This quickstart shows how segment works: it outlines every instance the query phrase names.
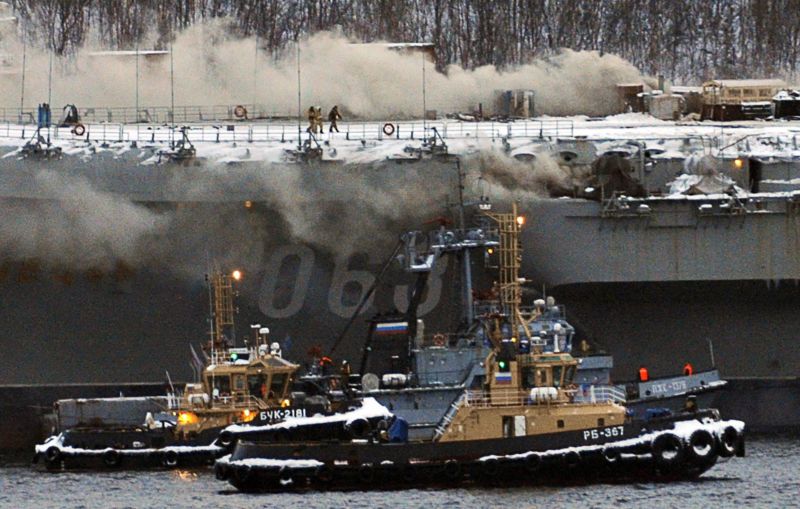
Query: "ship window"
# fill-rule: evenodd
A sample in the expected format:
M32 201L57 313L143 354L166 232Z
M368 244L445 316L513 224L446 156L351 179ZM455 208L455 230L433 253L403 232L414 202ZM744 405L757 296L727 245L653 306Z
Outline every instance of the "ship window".
M231 391L231 385L229 376L218 376L212 378L213 382L213 387L218 395L223 397L225 396L229 396Z
M268 393L267 378L265 375L259 375L248 375L247 380L248 390L250 395L264 399L266 399Z
M564 420L560 419L558 420L557 421L557 428L559 428L560 429L565 427L565 424Z
M234 378L234 390L238 392L240 391L244 391L245 389L245 383L244 376L240 375L235 375Z
M576 366L568 366L566 370L565 380L565 384L568 384L572 382L574 378L576 369Z
M283 388L286 380L287 374L273 374L270 386L270 390L272 394L272 397L279 396L283 396Z
M523 387L527 389L530 388L536 387L536 383L535 370L531 368L524 368L522 372L522 379Z
M561 385L561 379L563 366L554 366L553 369L553 386L556 387L560 387Z
M605 423L604 418L598 418L597 423L597 425L601 427L605 425Z

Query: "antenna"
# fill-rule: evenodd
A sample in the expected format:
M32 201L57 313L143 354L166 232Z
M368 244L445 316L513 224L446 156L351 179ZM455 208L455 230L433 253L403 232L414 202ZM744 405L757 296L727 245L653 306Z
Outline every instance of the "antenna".
M422 58L422 87L423 109L423 143L427 138L427 116L426 93L426 76L425 55L425 51L421 52Z
M171 105L170 111L171 117L172 127L170 135L171 146L174 146L175 115L174 112L174 65L173 46L173 42L171 38L169 46L170 60L170 71Z
M52 92L52 74L53 54L52 47L49 53L49 60L48 83L48 108L52 109L51 108L52 100L51 102ZM48 134L47 140L48 146L50 143L50 123L49 120L47 124Z
M255 41L254 61L253 72L253 96L252 100L253 104L253 111L252 116L255 117L256 107L257 83L257 69L258 65L259 43L259 34L256 28Z
M139 42L137 37L137 40L135 50L136 53L135 58L135 116L134 114L135 121L138 125L139 117Z
M301 79L300 56L300 51L299 34L296 38L296 56L297 78L297 119L298 127L298 150L301 150L302 146L301 136L302 138L301 117L302 108L301 103Z
M23 44L22 65L21 83L20 96L20 110L19 115L20 119L20 123L22 123L22 119L24 106L25 77L26 69L26 48L27 46L26 39L23 34L22 40Z

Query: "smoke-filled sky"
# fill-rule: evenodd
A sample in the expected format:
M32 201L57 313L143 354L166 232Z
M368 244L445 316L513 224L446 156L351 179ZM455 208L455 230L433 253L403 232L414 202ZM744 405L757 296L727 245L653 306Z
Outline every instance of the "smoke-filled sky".
M441 112L472 112L481 101L486 108L491 104L494 90L507 89L535 89L537 114L604 114L612 112L616 104L615 83L642 81L640 73L632 64L614 55L565 50L549 58L504 71L488 66L470 70L451 65L444 73L436 73L430 61L426 65L426 85L427 107ZM339 33L321 32L301 42L300 63L303 108L313 104L322 106L325 111L335 103L352 116L379 118L421 116L423 108L422 77L423 57L419 54L404 54L380 45L352 44ZM177 36L174 47L175 105L202 105L263 104L268 111L293 115L297 110L297 76L296 51L290 50L278 61L261 51L256 58L256 40L228 36L221 21L193 25ZM134 57L99 57L90 55L92 49L86 48L75 57L55 61L52 82L52 104L58 108L71 102L82 108L92 106L134 106L136 93L136 67ZM170 58L164 56L153 60L140 58L139 105L170 106ZM30 106L47 100L49 56L28 47L25 86L25 105ZM6 107L19 107L22 74L7 74L0 77L1 104ZM7 50L14 55L15 67L21 67L22 45L6 39Z

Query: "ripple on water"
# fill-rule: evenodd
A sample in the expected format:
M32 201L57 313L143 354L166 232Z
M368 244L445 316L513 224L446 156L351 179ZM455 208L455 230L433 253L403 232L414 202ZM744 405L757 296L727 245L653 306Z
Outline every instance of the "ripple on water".
M748 441L748 458L721 462L698 481L667 484L600 485L559 488L416 490L365 493L359 492L255 495L238 493L226 484L217 481L211 471L69 473L55 474L40 473L26 467L0 468L0 507L16 509L26 507L49 508L145 508L156 507L185 508L300 507L304 509L340 508L364 509L493 507L521 509L532 507L541 508L582 507L618 509L625 508L715 507L740 509L745 507L800 507L800 479L800 438L757 438Z

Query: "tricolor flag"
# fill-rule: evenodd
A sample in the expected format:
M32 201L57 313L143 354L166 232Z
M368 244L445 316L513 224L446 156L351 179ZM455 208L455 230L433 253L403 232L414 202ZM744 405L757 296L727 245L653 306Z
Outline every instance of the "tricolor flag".
M512 381L512 374L509 372L495 372L495 383L500 384L510 384Z
M375 329L375 333L379 335L387 335L402 334L406 334L408 330L408 322L393 322L391 323L380 323L376 325Z

